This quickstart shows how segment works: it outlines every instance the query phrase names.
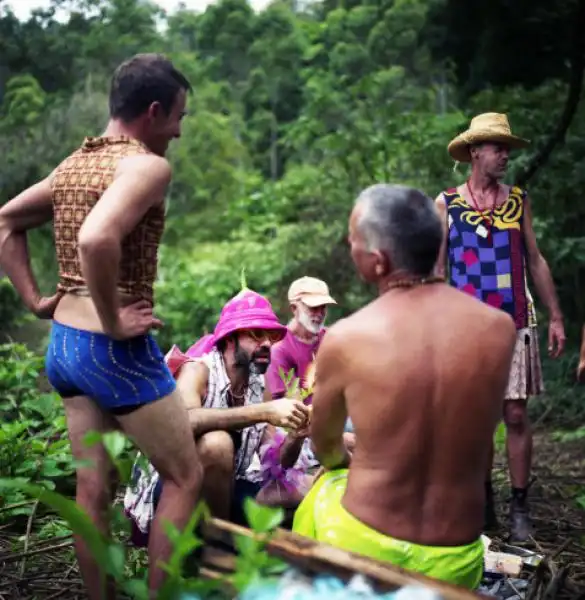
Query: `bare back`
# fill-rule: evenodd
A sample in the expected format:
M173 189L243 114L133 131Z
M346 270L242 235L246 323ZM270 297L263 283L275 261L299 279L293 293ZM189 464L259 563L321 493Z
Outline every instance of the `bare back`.
M504 390L508 378L515 338L515 328L509 316L442 283L409 290L394 290L385 294L341 324L349 366L343 376L343 387L348 413L354 424L357 442L351 465L344 505L358 519L387 535L425 545L461 545L477 540L483 523L484 479L494 429L502 414Z

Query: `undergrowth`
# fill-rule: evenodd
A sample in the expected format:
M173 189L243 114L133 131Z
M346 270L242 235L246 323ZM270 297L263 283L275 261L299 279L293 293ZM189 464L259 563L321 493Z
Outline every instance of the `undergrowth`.
M75 487L74 473L77 466L71 455L62 403L56 394L44 391L43 356L36 355L21 344L0 345L0 524L16 532L25 530L33 510L36 539L61 538L75 532L86 540L103 569L115 579L126 594L138 600L147 599L146 577L147 567L145 550L128 548L129 526L121 505L116 504L111 508L112 537L106 540L95 529L87 516L72 499ZM188 573L187 560L204 542L196 533L198 523L209 515L207 509L202 502L182 533L167 523L167 531L173 542L174 552L165 568L170 576L158 597L164 600L176 597L178 593L191 592L203 597L220 593L224 582L203 580ZM238 554L235 573L225 578L233 589L242 590L255 581L277 575L284 569L284 564L264 552L264 542L242 536L236 540ZM103 443L118 470L122 485L128 483L136 451L121 432L111 432L103 435L91 432L85 439L86 444ZM283 510L264 507L249 500L245 508L252 529L269 535L283 520ZM558 431L552 435L561 443L585 439L585 426L571 431ZM497 452L503 450L505 443L505 428L501 423L495 433L494 440ZM585 509L585 492L576 498L576 503Z

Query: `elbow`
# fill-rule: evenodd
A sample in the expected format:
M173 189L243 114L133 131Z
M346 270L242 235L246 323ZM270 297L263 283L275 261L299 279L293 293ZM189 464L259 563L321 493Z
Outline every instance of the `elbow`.
M111 232L105 231L92 231L84 230L82 226L79 234L78 245L79 253L81 257L87 257L94 256L97 254L107 253L119 246L119 243Z
M13 225L8 218L0 214L0 246L10 235L16 231L16 229Z

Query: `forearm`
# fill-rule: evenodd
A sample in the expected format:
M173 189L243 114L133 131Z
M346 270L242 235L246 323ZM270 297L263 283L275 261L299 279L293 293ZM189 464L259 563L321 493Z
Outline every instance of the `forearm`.
M302 449L305 438L300 437L298 438L288 435L283 444L280 450L280 463L282 467L287 469L293 467L297 460Z
M582 329L582 334L580 352L580 358L581 360L585 360L585 324Z
M530 264L530 269L535 285L539 297L548 310L550 319L562 319L562 315L558 301L552 276L548 265L544 257L540 256Z
M204 408L197 408L189 409L189 417L191 426L195 435L201 435L210 431L225 430L237 430L267 421L265 407L260 404L248 406L222 409Z
M6 274L11 281L16 290L29 310L31 310L40 296L39 289L32 270L28 249L26 232L7 232L1 241L0 250L0 267Z
M346 448L342 436L335 442L314 442L315 454L321 465L328 469L347 467L350 462L350 456Z
M117 285L121 252L120 244L111 239L105 238L84 244L80 243L79 251L82 273L103 326L107 330L116 322L118 314L119 304Z

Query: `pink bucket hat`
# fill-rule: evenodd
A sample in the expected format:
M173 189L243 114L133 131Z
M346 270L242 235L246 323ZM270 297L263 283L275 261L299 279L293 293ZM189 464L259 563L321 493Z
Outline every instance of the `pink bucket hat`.
M175 344L167 354L165 359L173 375L183 364L191 359L199 357L211 351L220 340L237 331L249 329L259 329L279 332L282 338L286 335L287 327L281 324L274 313L270 302L260 294L246 288L241 291L224 305L214 332L201 338L196 342L183 354Z

